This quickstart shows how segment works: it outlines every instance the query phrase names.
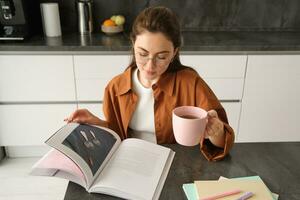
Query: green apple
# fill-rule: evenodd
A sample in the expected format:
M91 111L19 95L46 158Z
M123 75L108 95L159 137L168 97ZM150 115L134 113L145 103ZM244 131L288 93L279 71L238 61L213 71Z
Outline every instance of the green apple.
M115 22L115 20L117 16L118 15L114 15L110 17L111 20Z
M115 18L114 23L115 21L116 25L123 25L125 22L125 17L121 15L117 15Z

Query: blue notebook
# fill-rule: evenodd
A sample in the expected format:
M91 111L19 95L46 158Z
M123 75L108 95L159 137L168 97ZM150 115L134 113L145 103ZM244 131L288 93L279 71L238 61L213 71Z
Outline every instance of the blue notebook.
M185 194L188 200L198 200L198 196L196 188L194 183L186 183L188 184L183 184L183 187L182 185Z
M183 186L182 186L186 196L188 200L198 200L198 196L196 188L194 184L195 183L186 183L188 184L183 184ZM240 179L255 180L262 179L258 176L250 176L246 177L242 177L232 178L235 179ZM279 196L278 194L272 193L271 193L273 197L274 200L278 200ZM224 178L226 179L228 178L222 177L220 177L220 179Z

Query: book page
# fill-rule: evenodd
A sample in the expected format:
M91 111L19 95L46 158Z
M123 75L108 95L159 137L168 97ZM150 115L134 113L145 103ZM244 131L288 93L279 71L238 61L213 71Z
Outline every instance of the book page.
M73 161L63 154L55 149L51 149L48 153L43 156L32 168L31 175L46 176L50 176L63 178L69 180L78 184L84 187L86 187L86 181L84 175L80 169Z
M174 156L174 153L171 149L142 140L131 138L123 141L111 159L96 180L90 192L95 192L104 193L128 199L150 199L159 198L156 194L158 189L159 194L163 185L159 183L162 181L164 182ZM164 180L160 180L162 176Z
M60 151L71 159L75 163L77 164L83 173L86 181L86 189L88 189L103 168L114 152L117 148L120 143L120 138L116 133L109 129L102 127L83 124L69 123L62 128L46 141L47 144Z

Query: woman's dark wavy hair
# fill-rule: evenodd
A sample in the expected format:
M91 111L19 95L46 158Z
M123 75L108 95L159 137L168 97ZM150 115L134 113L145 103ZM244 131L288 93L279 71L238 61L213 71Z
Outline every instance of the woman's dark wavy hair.
M130 35L130 38L133 44L136 40L137 36L145 31L156 33L162 33L169 40L173 43L174 49L181 47L181 37L180 26L179 21L177 17L169 8L163 7L149 7L142 11L136 18L134 22L132 27L132 31ZM179 49L170 64L167 71L174 72L179 70L185 68L181 63L179 57ZM133 46L132 47L132 59L130 64L128 68L132 67L136 67L136 63L135 58Z

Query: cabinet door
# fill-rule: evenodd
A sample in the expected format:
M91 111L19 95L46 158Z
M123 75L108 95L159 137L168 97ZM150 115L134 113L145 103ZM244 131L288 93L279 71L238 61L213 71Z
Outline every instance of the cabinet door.
M72 56L57 56L23 55L7 55L3 56L0 56L0 101L4 102L41 101L75 101L75 93Z
M182 64L193 67L212 89L220 100L239 100L242 98L244 78L246 65L247 56L243 55L182 55L181 60Z
M130 55L100 55L84 56L79 56L74 56L75 78L76 79L77 95L79 101L99 101L103 99L104 90L109 81L115 76L121 73L126 69L129 64L130 60Z
M300 128L299 118L300 108L300 55L254 55L248 57L247 77L246 75L244 94L242 104L242 108L240 124L240 133L238 137L238 141L245 142L260 142L293 141L300 141L300 136L299 132Z
M222 102L222 106L223 106L226 112L229 123L229 124L234 130L237 139L239 132L239 121L240 115L241 103L239 102Z
M72 56L63 56L57 55L53 56L45 55L0 55L0 102L21 102L28 101L32 102L53 101L75 101L75 89Z
M28 104L26 105L0 105L0 146L16 146L20 145L24 146L33 145L43 145L46 140L47 139L65 124L64 118L70 115L76 108L76 104Z

